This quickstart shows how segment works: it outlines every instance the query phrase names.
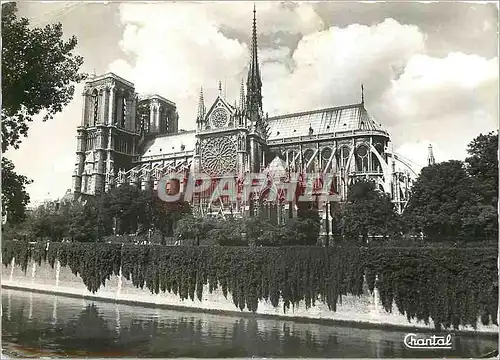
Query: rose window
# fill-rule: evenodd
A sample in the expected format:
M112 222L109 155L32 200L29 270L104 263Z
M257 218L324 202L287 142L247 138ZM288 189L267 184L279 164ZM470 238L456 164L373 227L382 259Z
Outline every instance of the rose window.
M225 126L228 120L228 115L226 110L222 108L219 108L214 111L211 117L213 127L218 128Z
M201 155L202 159L202 170L205 174L213 176L220 176L229 173L235 173L237 165L237 141L229 137L219 137L208 139L202 143Z

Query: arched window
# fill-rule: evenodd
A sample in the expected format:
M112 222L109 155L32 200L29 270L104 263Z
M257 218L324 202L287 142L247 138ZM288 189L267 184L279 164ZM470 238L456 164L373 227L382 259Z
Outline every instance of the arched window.
M121 122L120 126L123 128L125 127L125 123L127 114L127 94L125 94L122 99L122 111Z
M83 180L84 178L83 185L83 192L86 193L88 189L88 178L87 173L85 170L84 175Z
M99 98L97 90L94 90L92 94L92 126L94 126L97 124L98 120L99 102Z
M382 168L380 164L379 160L374 153L373 155L372 153L372 170L378 173L380 173L382 172Z
M321 150L321 166L322 170L326 170L325 169L328 164L328 160L329 161L332 154L332 149L328 147Z
M376 143L374 146L377 151L380 155L383 155L384 151L384 146L380 143Z
M361 172L368 172L368 150L366 146L362 145L357 148L356 153L356 171Z
M156 133L159 129L158 130L156 121L157 117L157 113L158 111L156 107L154 107L153 110L153 121L152 128L153 126L153 131L156 131Z
M149 133L150 131L150 120L148 115L147 114L143 114L145 115L142 115L142 125L145 130L146 133Z
M348 147L344 146L340 149L339 156L339 166L345 169L347 167L347 163L349 158L349 155L350 151Z
M288 152L288 166L293 167L295 168L297 164L300 159L297 157L297 153L293 150Z
M159 130L158 128L159 133L163 133L166 126L164 116L165 113L163 107L160 106L158 111L159 111L158 117L159 121Z
M303 157L303 166L306 167L309 162L314 154L314 151L312 149L308 149L304 152Z

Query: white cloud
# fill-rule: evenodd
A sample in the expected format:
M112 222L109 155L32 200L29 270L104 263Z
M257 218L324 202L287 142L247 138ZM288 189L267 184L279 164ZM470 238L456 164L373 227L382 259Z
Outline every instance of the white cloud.
M311 3L271 2L257 2L257 11L258 25L257 29L260 34L270 34L278 32L284 32L294 34L305 34L317 31L323 28L324 24L321 18L315 11ZM246 33L249 31L252 19L252 7L251 3L237 2L228 2L221 3L208 3L196 4L197 11L201 11L222 26Z
M265 48L260 51L258 55L259 59L260 66L265 63L270 62L281 63L285 63L291 52L290 48L285 46L281 46L276 48Z
M171 3L150 5L122 4L122 19L127 25L121 45L124 50L133 56L135 63L129 64L120 59L110 65L110 70L123 76L135 83L136 91L143 93L158 93L176 102L180 112L182 127L189 128L194 125L199 87L204 86L208 93L206 97L211 100L216 94L218 81L227 82L227 86L236 97L248 58L248 47L234 39L227 38L220 31L215 21L204 12L194 11L205 8L190 4Z
M284 74L274 64L269 68L264 63L263 74L265 86L263 92L267 99L265 106L272 113L276 113L309 109L313 107L339 105L360 101L360 87L363 82L368 92L375 96L377 91L384 89L413 55L424 50L425 37L417 27L402 25L390 18L383 22L371 27L354 24L344 28L335 27L304 36L293 54L291 70ZM299 90L305 96L296 97ZM267 84L275 84L268 90ZM295 97L297 101L288 100ZM287 69L288 64L282 64Z
M458 53L451 53L446 58L438 59L423 55L416 55L410 59L401 77L393 82L391 87L386 91L384 100L393 110L398 115L408 119L417 118L421 121L431 121L442 115L460 114L478 109L488 109L494 116L497 111L496 93L498 86L498 59L487 60L478 56Z
M227 91L227 98L232 102L238 98L241 79L245 79L249 55L248 45L226 37L220 30L225 27L250 34L252 9L248 4L234 2L222 4L212 3L197 4L193 3L139 4L122 4L121 9L121 19L126 26L121 44L122 50L135 60L132 64L120 59L109 65L109 70L117 73L135 83L136 91L144 93L158 93L176 102L181 116L180 127L193 128L195 119L197 102L200 86L204 86L207 105L217 94L217 83L222 80ZM323 27L322 21L309 4L291 5L276 3L258 3L258 33L271 33L279 30L291 33L307 33ZM267 61L285 63L291 48L284 46L276 49L262 49L260 53L260 62Z
M231 4L231 9L239 9L230 13L227 8L208 5L203 6L204 12L194 11L198 5L165 4L148 6L124 4L121 8L123 21L127 25L122 42L122 48L134 58L130 65L119 59L109 68L134 82L139 92L156 92L178 103L182 126L189 128L194 126L198 88L203 85L208 93L207 102L215 97L218 80L227 81L228 97L230 101L237 98L241 79L245 77L248 60L248 45L227 37L218 29L223 25L228 25L241 15L249 20L248 5ZM374 95L387 87L414 54L424 51L425 37L416 26L402 25L390 18L379 24L371 27L354 24L346 28L333 28L304 35L292 55L290 46L283 45L278 48L260 48L260 59L264 84L263 91L265 110L272 114L308 109L321 106L339 105L360 100L360 84L364 81L367 92ZM258 28L267 23L265 17L270 16L276 19L275 24L287 23L288 27L279 25L281 30L306 32L317 27L318 23L306 4L288 10L279 4L268 3L259 5ZM294 23L290 17L301 13L302 20ZM246 31L250 36L250 23L246 20ZM237 21L239 30L244 22L243 17ZM297 97L297 90L304 96Z
M435 157L437 161L456 159L463 160L466 155L466 148L472 139L481 133L485 133L498 128L498 59L486 59L473 55L453 53L444 58L433 58L423 55L416 55L410 59L403 73L385 92L376 108L381 114L385 114L385 122L391 128L395 141L400 142L430 142L443 150L443 154Z

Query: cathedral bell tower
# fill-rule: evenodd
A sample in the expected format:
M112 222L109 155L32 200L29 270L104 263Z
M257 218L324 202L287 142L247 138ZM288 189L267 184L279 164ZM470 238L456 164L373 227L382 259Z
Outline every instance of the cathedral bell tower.
M114 184L118 169L129 169L136 154L136 146L140 135L136 121L136 111L137 95L134 90L134 85L114 74L110 73L92 79L85 84L83 95L83 110L81 123L77 130L77 141L76 162L73 177L73 196L78 199L82 195L96 195L107 191Z

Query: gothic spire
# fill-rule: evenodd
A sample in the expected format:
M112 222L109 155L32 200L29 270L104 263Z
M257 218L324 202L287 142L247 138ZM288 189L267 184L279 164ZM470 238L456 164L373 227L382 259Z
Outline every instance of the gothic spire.
M244 81L242 78L241 83L240 91L239 108L240 110L244 110L245 106L245 94Z
M361 104L364 104L364 86L362 82L361 87Z
M221 98L222 96L222 85L221 81L219 81L218 90L218 94Z
M203 91L203 87L200 88L199 100L198 109L197 122L200 123L202 122L205 116L206 108L205 108Z
M262 109L262 100L261 91L262 85L258 61L256 18L256 9L254 3L253 17L252 36L250 52L250 61L248 74L247 81L247 104L246 108L250 111L257 112Z
M435 164L435 160L433 152L433 148L431 144L430 144L428 148L428 166L436 165Z

